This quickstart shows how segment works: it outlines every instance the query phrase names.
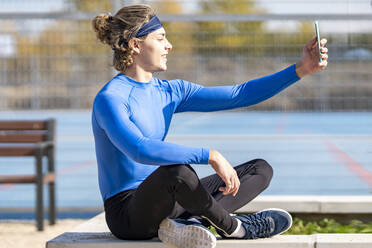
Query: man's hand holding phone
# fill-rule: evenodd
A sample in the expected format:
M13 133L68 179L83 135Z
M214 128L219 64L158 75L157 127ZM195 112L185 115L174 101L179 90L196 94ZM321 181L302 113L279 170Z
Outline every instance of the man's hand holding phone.
M301 78L308 75L318 72L326 68L327 64L328 56L328 50L325 46L328 40L324 39L320 39L319 30L318 24L315 24L315 29L316 37L314 38L304 47L301 60L296 63L296 71L297 75Z

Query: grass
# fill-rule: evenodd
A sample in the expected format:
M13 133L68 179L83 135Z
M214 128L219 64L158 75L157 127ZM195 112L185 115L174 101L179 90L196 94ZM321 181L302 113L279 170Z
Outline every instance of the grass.
M294 217L292 227L286 232L282 234L287 235L306 235L320 233L372 233L372 222L368 223L365 223L359 220L351 220L348 224L344 225L337 222L333 219L326 218L319 221L308 221L297 218ZM211 226L209 229L215 234L217 234L215 228Z
M344 225L337 222L333 219L326 218L319 221L306 221L298 218L294 218L292 227L284 234L290 235L295 234L304 234L327 233L372 233L372 222L368 223L365 223L359 220L351 220L348 224Z

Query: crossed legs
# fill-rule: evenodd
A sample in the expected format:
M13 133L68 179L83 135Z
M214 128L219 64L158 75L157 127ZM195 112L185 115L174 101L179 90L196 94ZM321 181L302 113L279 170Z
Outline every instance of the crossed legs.
M200 179L190 165L179 164L160 167L144 180L137 189L128 191L113 197L116 199L110 200L110 204L105 203L106 221L112 233L119 238L126 239L143 239L156 237L160 222L167 217L172 218L182 218L186 219L192 216L203 216L219 228L230 235L237 227L237 221L228 214L233 212L248 203L264 190L269 184L273 174L271 166L265 161L261 159L257 159L242 164L235 167L240 181L241 182L239 191L235 197L231 195L224 195L217 188L224 186L224 182L216 174Z

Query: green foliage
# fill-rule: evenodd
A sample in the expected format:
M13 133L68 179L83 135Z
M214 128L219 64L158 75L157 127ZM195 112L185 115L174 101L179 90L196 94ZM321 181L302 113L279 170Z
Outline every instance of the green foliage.
M196 22L196 30L193 34L198 46L197 53L219 53L222 49L225 54L227 52L240 54L241 47L247 44L261 44L264 38L262 34L263 26L263 22L230 22L215 21L211 22ZM237 0L233 1L233 5L230 1L213 0L209 1L203 1L199 2L200 12L203 14L238 14L263 13L263 10L257 9L254 2L248 2L244 0Z
M239 0L230 1L222 0L213 0L209 1L199 1L200 7L201 7L201 11L203 14L208 13L216 14L217 13L223 13L244 14L255 13L259 12L259 9L255 8L255 4L253 1Z
M112 1L110 0L65 0L66 3L72 5L76 10L84 12L84 11L89 12L98 12L111 11L112 9Z
M326 218L319 221L306 221L298 218L294 218L292 227L285 233L286 235L295 234L304 234L327 233L372 233L372 222L368 223L364 223L359 220L353 220L349 223L347 225L343 225L337 222L333 219Z

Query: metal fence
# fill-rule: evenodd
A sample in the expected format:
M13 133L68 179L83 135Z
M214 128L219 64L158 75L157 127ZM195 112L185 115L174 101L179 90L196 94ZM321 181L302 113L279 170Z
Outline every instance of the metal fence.
M278 71L299 60L305 43L314 36L312 20L319 19L322 36L328 38L329 58L328 68L323 72L307 77L276 96L259 105L248 107L255 110L300 110L323 111L346 110L372 110L372 18L370 14L356 11L354 6L361 5L371 8L368 0L338 1L339 6L348 6L342 11L336 12L331 9L318 13L283 13L267 10L264 6L271 6L267 0L247 1L242 0L228 1L211 0L207 1L174 1L168 0L146 1L95 0L17 1L4 0L0 4L0 110L12 109L86 109L91 107L94 97L100 88L117 73L112 67L112 49L99 43L95 38L90 22L95 15L101 12L114 12L124 5L139 3L147 3L155 8L166 29L168 38L174 47L168 58L168 71L153 75L163 79L180 78L207 86L237 84ZM294 2L289 0L281 1L277 0L270 3L277 5ZM311 1L301 1L305 8ZM332 3L336 1L322 1L323 4Z

